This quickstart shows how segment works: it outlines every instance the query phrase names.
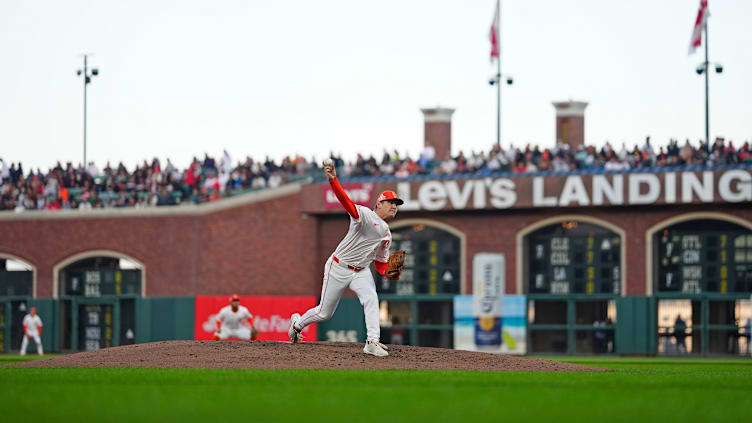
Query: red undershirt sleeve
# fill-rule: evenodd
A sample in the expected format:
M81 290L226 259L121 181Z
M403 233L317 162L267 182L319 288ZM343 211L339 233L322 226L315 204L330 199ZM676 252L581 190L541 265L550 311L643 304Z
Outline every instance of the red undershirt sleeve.
M386 262L382 262L375 260L374 261L374 266L378 273L384 276L388 276L387 275L388 264Z
M337 179L335 178L329 181L329 182L336 196L347 212L351 216L355 219L359 219L359 215L357 209L355 205L350 198L349 198Z

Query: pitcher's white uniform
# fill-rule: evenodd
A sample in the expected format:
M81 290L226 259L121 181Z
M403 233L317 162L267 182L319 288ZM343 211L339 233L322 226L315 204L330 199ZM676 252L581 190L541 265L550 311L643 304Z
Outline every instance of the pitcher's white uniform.
M356 293L364 309L368 340L378 340L380 335L378 299L374 280L368 266L372 261L387 262L392 237L387 223L372 210L356 204L358 220L350 216L349 231L325 264L320 304L304 313L296 324L296 328L301 330L312 323L330 319L336 309L344 289L348 287Z
M21 347L20 355L25 355L28 344L29 337L31 337L35 342L37 346L37 351L39 355L43 355L43 349L40 334L40 330L43 326L40 316L35 314L36 315L26 314L23 320L23 324L25 332L22 342Z
M246 320L252 321L253 317L247 308L243 306L239 306L237 311L233 313L232 306L228 305L221 309L216 319L222 324L219 333L219 338L222 340L232 337L248 340L251 339L251 328L242 324Z

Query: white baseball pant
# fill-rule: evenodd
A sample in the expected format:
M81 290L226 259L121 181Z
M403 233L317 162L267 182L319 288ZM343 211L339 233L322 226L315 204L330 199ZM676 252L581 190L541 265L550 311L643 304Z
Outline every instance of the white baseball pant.
M344 290L349 287L357 295L364 310L368 340L379 340L380 333L379 318L379 307L375 284L370 269L365 268L357 272L340 263L335 262L331 255L325 265L320 305L308 310L296 323L296 329L301 330L312 323L329 320L335 312Z
M37 346L37 351L39 355L43 355L43 349L41 341L39 334L32 334L28 335L24 334L21 346L20 355L25 355L27 349L29 336L31 336L35 342Z
M220 340L224 340L230 338L237 338L246 340L250 340L251 336L251 331L250 327L242 326L237 329L232 329L222 326L219 335Z

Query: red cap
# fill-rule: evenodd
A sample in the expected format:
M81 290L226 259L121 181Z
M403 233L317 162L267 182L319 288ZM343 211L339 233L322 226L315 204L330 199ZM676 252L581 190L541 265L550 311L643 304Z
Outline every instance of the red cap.
M397 204L397 205L401 205L405 202L403 200L399 198L395 192L390 190L386 190L388 191L383 191L379 196L377 200L377 202L379 202L389 200L396 200Z
M35 307L31 307L30 310L32 312L36 312L37 310L37 308Z
M231 302L234 301L239 301L240 299L240 297L236 294L235 294L231 296L230 300Z

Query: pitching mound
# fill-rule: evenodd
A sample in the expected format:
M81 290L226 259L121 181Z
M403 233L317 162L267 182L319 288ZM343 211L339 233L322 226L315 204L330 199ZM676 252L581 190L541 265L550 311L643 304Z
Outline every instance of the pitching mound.
M307 342L292 344L287 342L251 341L166 341L110 348L89 352L83 352L12 365L20 367L132 367L155 368L179 368L316 369L413 369L468 370L533 371L575 372L580 371L603 371L601 369L524 357L444 349L393 345L389 346L389 357L381 358L362 354L363 344L347 343Z

